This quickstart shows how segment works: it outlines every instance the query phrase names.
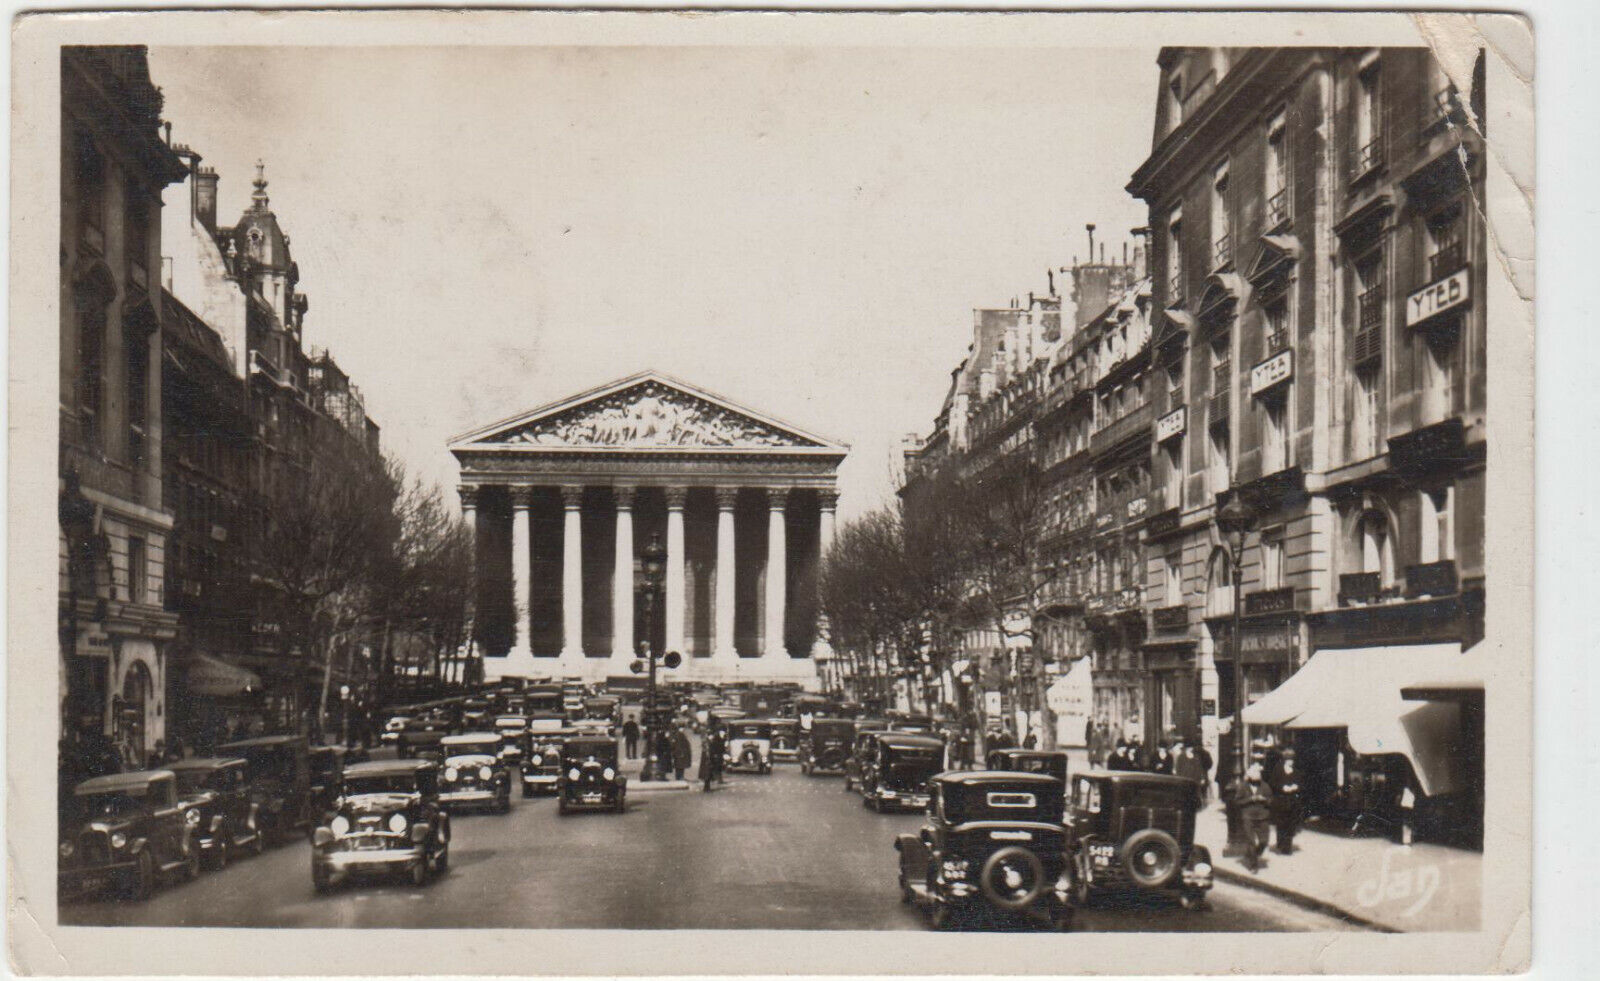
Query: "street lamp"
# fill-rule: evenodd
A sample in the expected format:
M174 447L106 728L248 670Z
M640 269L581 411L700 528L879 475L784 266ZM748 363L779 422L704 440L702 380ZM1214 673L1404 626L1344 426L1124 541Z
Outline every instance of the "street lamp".
M657 705L656 679L657 661L662 661L667 668L676 668L681 662L681 655L674 650L663 655L653 649L651 641L656 632L657 600L664 581L667 555L659 534L654 534L641 553L642 580L639 586L645 605L646 639L641 645L643 660L632 662L631 669L636 673L647 672L647 685L644 716L650 742L646 749L646 763L640 777L641 782L656 778L658 764L656 753L662 732Z
M1246 754L1243 717L1245 686L1242 656L1241 618L1242 556L1245 536L1256 524L1256 515L1236 490L1217 514L1216 523L1228 542L1233 595L1231 637L1234 691L1233 705L1234 781L1242 780L1245 774ZM1242 829L1236 820L1229 820L1229 848L1243 847Z

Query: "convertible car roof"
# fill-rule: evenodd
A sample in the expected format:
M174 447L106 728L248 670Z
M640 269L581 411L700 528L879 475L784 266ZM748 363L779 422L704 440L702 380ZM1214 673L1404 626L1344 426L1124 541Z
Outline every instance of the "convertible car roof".
M433 762L425 760L382 760L354 764L344 770L345 778L393 776L411 775L423 770L437 767Z
M137 771L106 775L85 780L75 788L75 793L82 795L114 792L135 789L144 789L149 783L162 778L171 778L175 775L168 769Z

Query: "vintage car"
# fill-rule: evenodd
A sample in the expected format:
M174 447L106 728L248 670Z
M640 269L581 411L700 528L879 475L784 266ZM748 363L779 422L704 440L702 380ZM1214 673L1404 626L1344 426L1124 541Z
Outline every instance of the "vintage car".
M428 727L409 729L402 734L397 748L397 757L401 759L421 759L442 762L443 758L442 741L449 734L447 730Z
M192 879L199 873L200 853L189 811L179 806L175 774L165 769L122 773L92 778L77 785L63 804L58 824L58 895L64 898L115 887L122 899L144 900L153 893L158 875Z
M318 892L326 892L352 875L401 873L409 875L413 885L423 885L431 875L448 869L450 832L449 817L438 802L438 764L420 760L385 760L352 765L345 773L345 793L328 823L315 829L312 839L312 882Z
M413 719L410 715L391 715L384 725L380 738L380 742L385 745L394 745L398 743L401 734Z
M612 810L620 814L625 810L626 778L620 773L616 741L610 738L588 735L574 735L563 740L560 750L560 771L557 785L558 812L564 815L573 810L591 809Z
M520 715L503 715L496 718L494 728L500 739L501 743L498 755L506 764L514 769L519 769L523 751L524 738L527 731L527 719Z
M903 715L890 720L889 727L892 731L903 732L932 734L937 730L932 716L924 715Z
M476 731L488 724L491 708L489 700L485 698L466 699L462 704L458 722L458 726L466 731Z
M930 780L927 818L919 834L899 834L895 846L899 854L899 883L903 902L923 904L935 929L949 929L962 916L981 912L1028 916L1062 930L1070 928L1075 908L1065 850L1065 830L1059 821L1065 789L1058 780L1043 775L1015 772L965 771L943 773Z
M858 723L855 729L853 747L845 764L843 789L848 792L854 790L859 791L867 757L875 737L889 731L883 727L865 729Z
M1068 754L1061 751L1032 750L1017 748L991 750L987 757L986 766L991 770L1043 773L1061 780L1064 787L1068 779Z
M342 788L342 776L349 752L347 747L334 745L310 746L308 753L308 763L310 774L311 814L318 819L333 809Z
M740 719L727 722L725 727L726 735L724 766L728 771L741 770L764 774L771 773L770 753L772 736L772 724L765 720Z
M871 741L863 763L859 782L864 805L880 812L897 808L922 809L928 802L927 782L934 776L944 770L944 743L940 738L908 733L890 732L879 734Z
M315 819L312 809L309 747L306 737L291 735L274 735L257 737L224 744L217 748L217 756L242 758L246 760L252 798L258 805L258 820L267 836L268 843L283 842L312 827Z
M497 813L508 813L511 806L511 766L498 755L501 745L500 735L491 731L447 736L440 741L444 757L439 799L441 806L453 811L475 808L491 809Z
M239 758L213 758L191 757L167 765L176 777L180 805L195 833L202 863L213 870L225 868L236 849L259 855L265 848L265 834L258 820L259 804L251 797L246 760ZM188 818L191 811L197 816L192 819Z
M794 719L771 719L770 723L772 732L769 756L774 761L787 761L792 762L798 760L800 729L799 722Z
M1194 844L1195 816L1201 806L1200 785L1186 778L1133 771L1093 771L1072 776L1071 798L1066 811L1067 849L1073 872L1074 897L1078 905L1087 905L1095 891L1109 887L1175 892L1184 908L1199 908L1212 884L1211 856L1206 846Z
M525 733L520 767L522 792L523 797L532 797L537 794L556 791L561 771L561 745L568 738L577 735L576 731L559 726L554 728L531 728Z
M800 739L799 758L802 773L808 776L826 773L844 773L849 758L855 731L854 723L845 719L815 718L808 733L803 731Z

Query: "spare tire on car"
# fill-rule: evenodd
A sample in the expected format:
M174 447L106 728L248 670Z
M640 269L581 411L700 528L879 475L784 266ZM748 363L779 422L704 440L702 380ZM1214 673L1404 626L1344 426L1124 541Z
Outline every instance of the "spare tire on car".
M1134 883L1145 888L1160 888L1169 884L1181 872L1181 849L1174 835L1159 829L1145 828L1129 836L1123 846L1123 863L1125 872Z
M985 861L980 877L980 885L985 896L996 905L1007 910L1020 910L1029 907L1042 893L1046 886L1045 875L1042 863L1037 854L1029 849L1012 846L997 850Z

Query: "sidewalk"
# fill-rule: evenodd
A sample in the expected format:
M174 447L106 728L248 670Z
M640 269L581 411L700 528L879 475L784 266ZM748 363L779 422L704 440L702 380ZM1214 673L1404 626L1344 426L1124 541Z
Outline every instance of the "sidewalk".
M1274 894L1293 902L1389 931L1408 932L1477 930L1480 920L1482 884L1482 853L1436 844L1397 845L1382 837L1347 837L1338 833L1304 829L1294 838L1294 854L1285 856L1268 848L1260 872L1251 874L1238 857L1223 857L1227 838L1225 812L1214 802L1197 815L1196 841L1211 850L1216 879Z

